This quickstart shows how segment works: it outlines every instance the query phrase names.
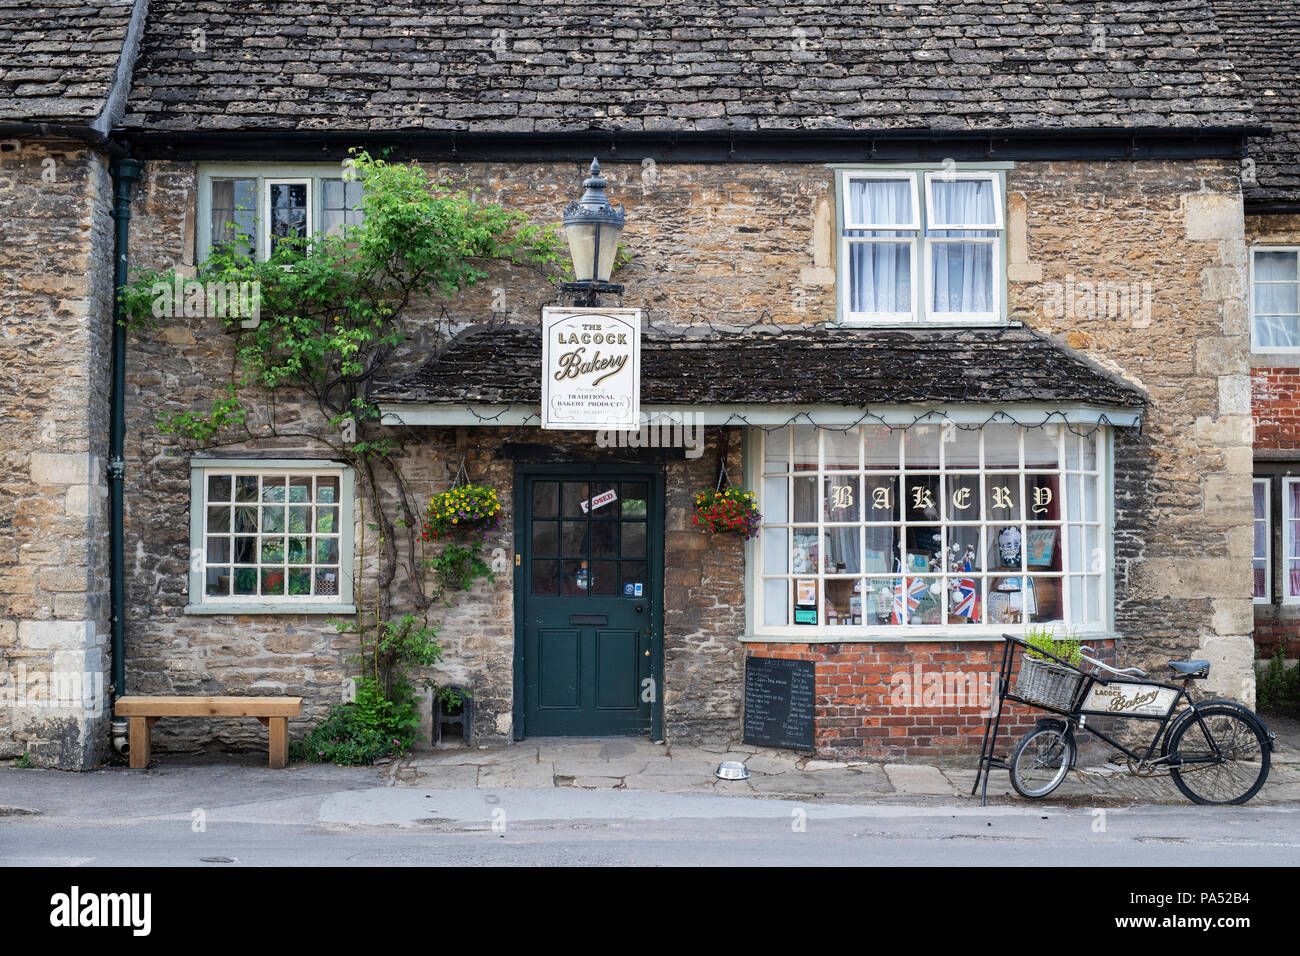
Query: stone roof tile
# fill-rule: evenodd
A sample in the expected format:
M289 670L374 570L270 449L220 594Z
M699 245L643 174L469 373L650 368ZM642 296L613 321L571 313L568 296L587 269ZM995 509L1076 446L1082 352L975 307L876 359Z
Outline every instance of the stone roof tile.
M1212 0L1215 20L1240 77L1239 94L1253 100L1255 113L1260 123L1273 128L1272 137L1250 140L1249 155L1254 164L1252 184L1249 175L1243 180L1243 195L1249 204L1300 203L1300 6L1293 0Z
M134 0L6 0L0 0L0 121L87 125L103 112L124 47Z
M644 404L839 404L843 405L1077 403L1137 410L1146 404L1146 393L1086 360L1080 354L1021 324L997 328L917 330L853 330L801 327L730 335L650 334L643 336L641 400ZM387 403L538 403L540 395L541 345L538 325L486 325L467 328L420 368L376 384L370 398Z
M1089 128L1104 125L1227 126L1253 123L1248 102L1227 88L1234 78L1205 0L1148 3L1065 0L1051 4L847 2L764 6L725 1L658 4L617 2L563 3L548 0L430 5L416 0L350 0L346 3L188 0L153 0L126 122L131 128L173 131L225 128L238 103L245 129L290 130L311 127L316 113L288 96L331 68L341 96L331 100L331 125L338 130L394 129L560 131L590 125L613 129L931 129ZM538 77L558 81L524 108L499 93ZM195 53L187 39L201 29L203 51ZM239 75L241 89L231 92L224 77ZM248 106L269 103L278 107L254 112ZM396 81L420 76L419 85Z

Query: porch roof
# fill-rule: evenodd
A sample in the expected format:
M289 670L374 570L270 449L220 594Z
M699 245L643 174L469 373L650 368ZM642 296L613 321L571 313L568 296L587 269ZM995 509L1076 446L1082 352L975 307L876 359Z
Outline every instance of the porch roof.
M866 407L1078 406L1127 412L1122 418L1131 422L1147 403L1146 393L1077 352L1022 324L1001 327L954 329L840 329L821 326L774 328L730 334L707 330L650 331L642 336L641 407L747 406L759 413L766 407L818 406ZM476 325L463 330L418 369L376 383L370 397L388 410L418 406L537 407L541 388L541 345L538 325Z

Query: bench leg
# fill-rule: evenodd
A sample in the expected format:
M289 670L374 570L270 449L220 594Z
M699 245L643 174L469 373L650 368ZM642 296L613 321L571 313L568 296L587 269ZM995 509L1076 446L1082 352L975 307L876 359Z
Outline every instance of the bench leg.
M269 734L269 768L274 769L281 769L287 766L288 756L287 718L281 717L269 718L268 724Z
M151 758L151 728L158 718L136 717L129 717L129 766L133 769L143 769L147 767Z

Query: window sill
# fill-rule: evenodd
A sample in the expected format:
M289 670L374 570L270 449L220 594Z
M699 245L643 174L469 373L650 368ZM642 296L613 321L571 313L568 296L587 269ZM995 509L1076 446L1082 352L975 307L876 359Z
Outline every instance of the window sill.
M243 604L231 603L229 604L188 604L184 609L184 613L190 615L225 615L229 616L252 615L324 615L345 616L354 615L357 611L356 605L332 604L285 604L253 603Z
M1003 327L1012 324L1005 319L994 318L988 319L954 320L908 320L904 321L886 320L879 321L867 320L852 320L848 319L828 321L825 325L829 328L878 329L960 329L980 327Z
M982 628L979 632L968 633L946 629L939 632L903 635L857 632L844 635L835 634L745 635L740 638L741 643L754 644L847 644L892 643L900 644L929 643L1002 642L1004 631L992 631ZM1075 635L1084 641L1095 640L1100 641L1115 640L1118 636L1110 631L1079 632ZM1012 632L1015 637L1020 633Z

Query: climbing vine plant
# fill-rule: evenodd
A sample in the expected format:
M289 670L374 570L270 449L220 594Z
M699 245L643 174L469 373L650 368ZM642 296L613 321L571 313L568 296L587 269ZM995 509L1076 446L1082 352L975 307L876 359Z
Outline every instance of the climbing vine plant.
M462 555L425 554L424 516L402 473L399 456L404 436L383 424L369 390L405 341L412 306L447 300L486 277L493 262L525 263L554 279L564 258L562 241L554 227L529 225L522 213L481 201L475 192L438 182L416 163L394 163L357 151L344 167L363 182L362 221L336 236L278 239L266 262L247 255L238 244L217 245L197 271L196 281L257 290L257 319L234 313L222 319L235 344L229 376L204 412L184 412L163 418L158 427L192 450L292 436L317 441L356 471L362 504L362 536L357 551L364 556L366 530L372 532L376 557L374 605L340 628L357 634L361 674L390 702L404 691L403 667L435 662L439 653L428 619L430 604L446 598L446 573L434 573L433 588L426 587L425 569L465 560ZM147 329L156 321L159 292L183 286L175 271L138 270L122 294L125 311L134 325ZM277 425L277 407L305 400L319 411L318 425ZM411 610L396 614L399 560L409 568Z

